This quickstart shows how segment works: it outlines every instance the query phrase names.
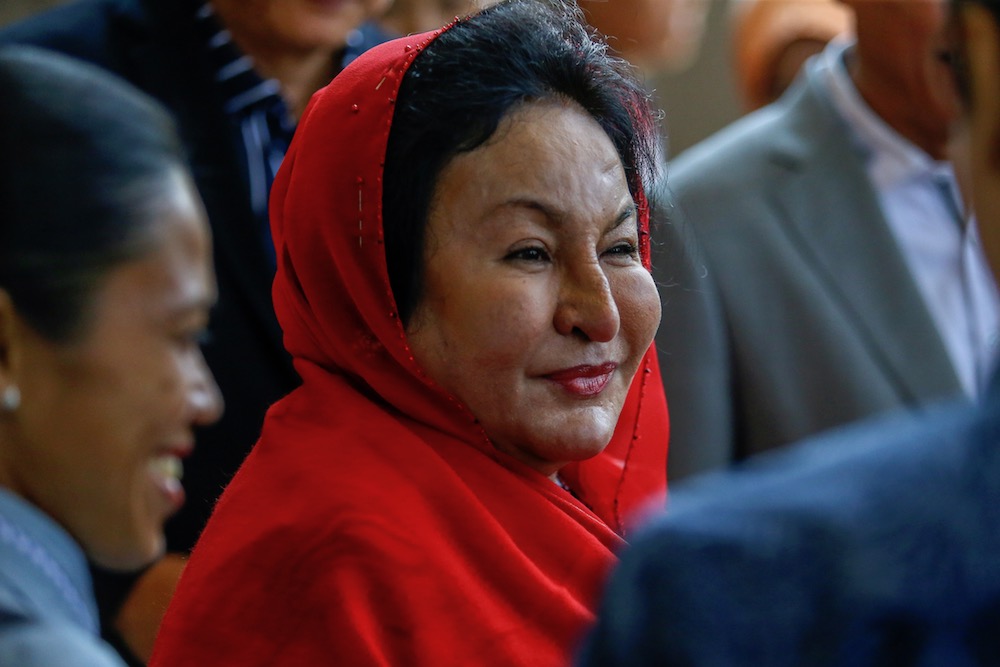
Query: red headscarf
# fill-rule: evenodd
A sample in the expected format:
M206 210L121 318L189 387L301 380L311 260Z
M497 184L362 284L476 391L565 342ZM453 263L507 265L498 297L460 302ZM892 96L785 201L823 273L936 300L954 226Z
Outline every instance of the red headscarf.
M261 439L221 499L191 559L163 625L152 664L174 667L213 665L563 665L593 615L600 588L622 542L623 521L637 505L664 493L668 415L654 352L648 351L634 380L614 437L604 454L561 471L577 498L546 477L495 449L467 409L431 382L413 361L389 286L382 236L382 169L395 98L403 73L436 33L391 41L363 55L311 100L273 189L271 210L279 266L274 288L275 307L303 385L268 411Z

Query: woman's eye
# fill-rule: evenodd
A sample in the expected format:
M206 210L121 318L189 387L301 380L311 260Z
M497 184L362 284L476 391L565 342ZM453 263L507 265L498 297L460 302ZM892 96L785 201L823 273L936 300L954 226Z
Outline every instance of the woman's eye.
M606 254L617 256L637 257L638 253L637 245L631 242L624 241L615 244L606 251Z
M512 260L516 260L534 262L545 261L549 260L549 255L543 248L537 247L529 247L516 250L507 255L505 259Z

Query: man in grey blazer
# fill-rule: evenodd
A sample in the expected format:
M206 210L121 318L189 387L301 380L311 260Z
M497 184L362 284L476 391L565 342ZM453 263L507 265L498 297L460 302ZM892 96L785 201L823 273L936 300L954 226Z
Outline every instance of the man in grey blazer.
M836 42L809 63L795 85L777 102L741 120L680 156L667 171L669 221L660 225L661 242L655 270L665 304L658 342L672 421L670 471L673 478L719 466L874 413L919 406L948 395L978 396L993 357L998 321L997 291L983 259L974 222L966 215L953 170L947 161L948 131L957 110L946 57L943 1L844 0L856 13L857 43Z

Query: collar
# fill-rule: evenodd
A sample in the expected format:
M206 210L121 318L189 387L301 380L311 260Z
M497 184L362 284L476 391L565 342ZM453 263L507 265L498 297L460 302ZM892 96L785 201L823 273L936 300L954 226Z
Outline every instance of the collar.
M950 183L955 180L950 162L933 160L927 153L899 134L871 109L861 96L850 77L846 65L846 60L855 45L852 40L834 39L811 64L818 75L835 110L846 122L853 136L854 143L866 159L870 176L877 191L884 191L908 181L930 177L936 180Z
M0 561L5 571L31 573L29 595L45 596L39 584L47 583L51 592L46 598L64 601L63 614L94 635L98 634L100 629L96 604L93 597L91 580L86 559L80 547L61 526L46 514L20 497L0 487Z

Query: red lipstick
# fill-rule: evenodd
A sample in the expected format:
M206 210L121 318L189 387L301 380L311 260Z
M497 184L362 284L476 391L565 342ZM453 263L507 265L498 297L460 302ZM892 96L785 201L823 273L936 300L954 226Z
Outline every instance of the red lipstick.
M618 365L612 362L608 362L600 365L583 365L561 370L549 374L544 377L560 385L570 393L582 397L589 397L599 395L610 382Z

